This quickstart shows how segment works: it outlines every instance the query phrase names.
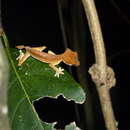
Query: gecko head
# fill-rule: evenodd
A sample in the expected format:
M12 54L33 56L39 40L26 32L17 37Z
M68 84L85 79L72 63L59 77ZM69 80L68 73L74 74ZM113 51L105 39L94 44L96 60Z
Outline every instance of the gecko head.
M78 56L77 52L71 51L73 50L66 48L68 49L64 52L62 56L63 56L63 62L68 65L80 66L78 65L80 65L80 61L78 60Z
M15 47L19 49L24 49L26 47L23 45L19 45Z
M16 47L16 48L21 49L26 49L27 50L31 48L29 46L19 45L17 46Z

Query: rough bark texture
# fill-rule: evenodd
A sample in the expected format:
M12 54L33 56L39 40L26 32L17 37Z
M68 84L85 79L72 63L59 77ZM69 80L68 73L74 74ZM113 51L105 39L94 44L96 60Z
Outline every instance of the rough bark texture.
M100 24L99 22L97 13L94 1L92 0L82 0L82 1L84 7L88 22L93 42L94 49L95 55L95 59L96 63L89 69L89 73L91 74L92 79L96 86L97 92L98 92L104 118L107 130L117 130L117 124L114 115L111 102L109 91L109 88L113 87L115 84L115 79L113 70L109 67L107 65L106 61L106 57L104 43L102 34Z

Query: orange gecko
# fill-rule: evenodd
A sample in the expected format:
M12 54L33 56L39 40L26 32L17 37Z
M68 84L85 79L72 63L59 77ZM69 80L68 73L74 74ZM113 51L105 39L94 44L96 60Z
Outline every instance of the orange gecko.
M67 48L65 52L61 54L56 55L56 53L55 55L52 51L48 51L48 53L44 52L42 52L45 48L46 50L46 46L38 47L32 47L21 45L20 46L16 46L16 48L21 49L25 49L26 50L25 54L20 50L20 54L17 59L18 61L19 59L18 64L18 66L21 66L29 56L31 56L36 59L42 62L47 63L48 63L50 67L54 70L55 70L56 74L55 72L55 77L59 77L59 74L64 74L63 71L64 69L59 68L61 67L57 68L56 65L57 65L61 62L64 62L66 64L72 66L70 65L79 66L80 64L80 63L78 59L78 55L77 52L72 51L72 50Z

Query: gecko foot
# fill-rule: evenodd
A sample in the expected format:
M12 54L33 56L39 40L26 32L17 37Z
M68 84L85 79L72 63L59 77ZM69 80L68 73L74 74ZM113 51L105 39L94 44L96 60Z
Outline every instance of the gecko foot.
M17 60L21 59L24 55L25 54L21 51L23 50L19 50L19 56L15 59Z
M54 76L59 78L60 73L61 74L64 74L63 70L64 71L64 69L63 69L60 67L59 66L58 71L57 70Z

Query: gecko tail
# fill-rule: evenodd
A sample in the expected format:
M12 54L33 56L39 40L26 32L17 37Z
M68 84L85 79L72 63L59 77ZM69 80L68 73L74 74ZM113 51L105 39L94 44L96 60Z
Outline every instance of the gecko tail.
M79 66L80 65L80 61L79 61L77 52L72 51L71 49L67 48L65 52L62 54L63 62L66 64L70 65Z

